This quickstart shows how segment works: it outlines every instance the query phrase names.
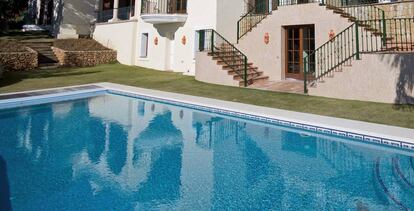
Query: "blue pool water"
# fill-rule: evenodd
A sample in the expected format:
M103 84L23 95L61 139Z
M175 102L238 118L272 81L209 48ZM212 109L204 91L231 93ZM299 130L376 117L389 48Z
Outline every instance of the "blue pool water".
M9 203L14 210L358 210L381 210L414 209L414 160L409 152L315 134L308 134L284 127L222 116L175 106L108 94L93 98L14 109L0 110L0 210L6 209Z

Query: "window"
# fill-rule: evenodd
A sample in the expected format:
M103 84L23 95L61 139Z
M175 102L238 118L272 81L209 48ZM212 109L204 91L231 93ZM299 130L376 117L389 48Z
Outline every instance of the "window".
M142 33L141 38L141 44L140 57L142 58L146 58L148 55L148 42L149 34L147 33Z

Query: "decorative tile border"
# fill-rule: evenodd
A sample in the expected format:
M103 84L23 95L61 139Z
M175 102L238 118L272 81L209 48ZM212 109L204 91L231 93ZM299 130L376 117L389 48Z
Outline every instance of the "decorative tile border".
M264 123L271 124L275 124L279 126L282 126L299 129L311 132L329 135L341 138L346 138L354 140L363 142L376 144L390 146L396 148L406 149L410 150L414 150L414 144L397 140L393 140L361 134L360 134L328 128L294 122L261 116L243 113L235 111L228 110L205 106L181 102L173 100L166 99L149 96L128 92L109 89L108 93L135 98L169 104L182 107L213 113L240 118L243 119L252 120Z

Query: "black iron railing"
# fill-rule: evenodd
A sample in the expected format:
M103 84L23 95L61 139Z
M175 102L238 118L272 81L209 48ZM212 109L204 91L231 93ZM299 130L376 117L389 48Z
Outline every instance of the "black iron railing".
M253 29L258 24L269 15L272 10L277 8L274 4L269 4L269 1L265 0L266 1L261 1L257 4L252 7L252 6L249 7L250 9L246 14L241 17L237 23L237 40L241 39L241 38Z
M353 24L338 34L333 38L318 48L312 53L304 57L304 90L307 94L309 84L321 81L326 77L333 75L335 70L341 70L342 66L350 65L352 59L360 60L360 54L387 51L414 51L414 18L404 18L384 19L374 20L357 21Z
M198 50L201 52L206 52L210 55L219 59L238 76L243 80L243 84L245 87L248 86L248 59L246 55L245 55L232 44L228 41L222 36L213 29L207 29L205 30L199 30L198 33L199 37Z
M412 18L398 18L388 19L384 20L383 25L384 25L382 29L381 33L385 34L383 41L385 43L383 49L389 51L414 51L414 17ZM378 24L380 24L377 19Z
M141 14L186 14L187 12L187 0L142 0L141 9Z

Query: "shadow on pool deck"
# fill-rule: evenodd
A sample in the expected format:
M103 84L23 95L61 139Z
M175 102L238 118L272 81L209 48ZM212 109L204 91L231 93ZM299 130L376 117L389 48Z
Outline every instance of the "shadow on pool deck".
M5 211L11 211L10 193L8 176L7 173L7 164L3 157L0 154L0 210Z

